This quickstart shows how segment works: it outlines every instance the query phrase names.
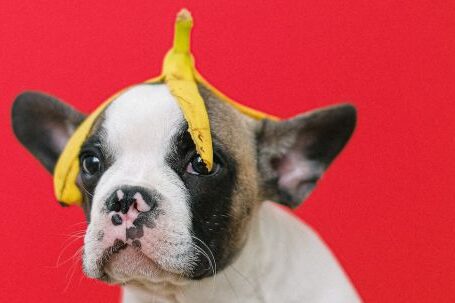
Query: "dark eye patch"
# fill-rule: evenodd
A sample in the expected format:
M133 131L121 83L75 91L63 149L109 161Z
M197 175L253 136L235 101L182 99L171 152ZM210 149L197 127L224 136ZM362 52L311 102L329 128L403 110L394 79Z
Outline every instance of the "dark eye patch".
M217 269L223 268L229 261L232 256L228 248L230 239L228 230L231 223L232 198L236 183L237 163L229 153L228 149L224 147L215 136L213 136L214 150L216 154L216 159L221 162L221 167L217 173L209 175L194 175L185 173L185 168L195 153L195 147L190 135L187 131L187 125L185 124L174 138L172 151L167 157L167 162L179 175L184 183L189 193L189 203L192 214L192 233L197 239L193 238L193 243L197 245L210 256L213 254L217 265ZM209 267L209 262L204 256L200 255L196 266L193 271L192 278L199 279L212 274L207 270ZM204 246L207 245L211 252Z
M82 206L88 222L90 219L90 214L94 192L99 181L103 173L112 165L113 157L109 152L104 141L103 140L105 132L102 127L98 127L86 140L80 150L80 160L86 155L95 155L100 160L102 168L99 174L91 175L84 174L82 167L83 163L80 161L80 171L78 183L84 198L84 201Z

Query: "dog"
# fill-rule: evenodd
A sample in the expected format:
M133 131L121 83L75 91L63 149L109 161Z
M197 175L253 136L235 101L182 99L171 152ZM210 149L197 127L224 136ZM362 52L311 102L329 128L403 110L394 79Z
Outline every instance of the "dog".
M356 110L352 105L343 104L320 109L285 120L255 120L241 113L226 103L220 102L210 90L200 85L198 89L206 105L212 132L214 155L213 169L208 171L196 150L189 133L187 123L176 101L164 84L140 84L123 91L98 117L81 149L78 185L84 194L82 207L89 224L84 237L83 270L88 277L123 286L123 302L218 302L312 302L361 302L360 297L330 250L311 228L285 209L298 206L311 192L329 165L343 148L351 136L356 125ZM86 116L58 99L38 92L24 92L16 98L12 111L12 127L19 141L52 173L59 156L71 135Z

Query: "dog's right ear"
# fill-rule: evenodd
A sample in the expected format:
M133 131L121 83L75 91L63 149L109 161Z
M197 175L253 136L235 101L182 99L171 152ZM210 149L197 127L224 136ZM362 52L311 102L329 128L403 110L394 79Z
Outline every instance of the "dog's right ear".
M24 92L15 99L12 110L12 126L15 134L18 139L45 167L49 172L53 173L55 165L68 140L79 124L84 120L85 116L70 106L62 102L51 96L36 92Z
M265 119L261 121L261 126L257 136L258 167L263 180L263 198L278 201L288 206L296 207L309 195L324 172L349 140L356 124L356 110L351 104L340 105L328 107L297 116L288 120L274 121Z

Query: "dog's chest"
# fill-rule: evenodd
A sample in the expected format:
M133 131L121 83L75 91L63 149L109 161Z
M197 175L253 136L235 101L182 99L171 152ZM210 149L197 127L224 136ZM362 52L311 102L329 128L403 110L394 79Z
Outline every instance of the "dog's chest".
M359 298L345 274L329 250L312 229L292 215L270 202L264 202L250 232L249 240L238 258L230 265L213 277L191 282L166 296L161 293L158 297L151 293L142 294L142 299L127 291L124 299L125 303L148 302L179 303L206 302L226 303L239 302L297 302L360 302Z

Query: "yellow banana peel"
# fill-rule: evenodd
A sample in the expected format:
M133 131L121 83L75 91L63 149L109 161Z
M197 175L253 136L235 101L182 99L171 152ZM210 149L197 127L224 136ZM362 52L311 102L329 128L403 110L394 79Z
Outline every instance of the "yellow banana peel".
M215 94L220 100L229 104L244 114L256 119L277 119L276 117L263 113L240 104L228 98L207 82L195 69L194 60L190 50L190 35L193 22L191 15L188 10L184 9L178 13L175 25L175 32L173 46L165 56L161 75L144 82L147 83L165 83L176 100L188 124L188 130L199 154L209 170L213 167L213 150L209 119L205 104L198 90L198 84L205 86ZM57 200L66 205L81 205L83 198L82 194L76 182L79 174L79 150L89 134L92 127L100 113L120 94L129 88L125 88L103 103L83 121L70 138L58 160L54 172L54 189Z

